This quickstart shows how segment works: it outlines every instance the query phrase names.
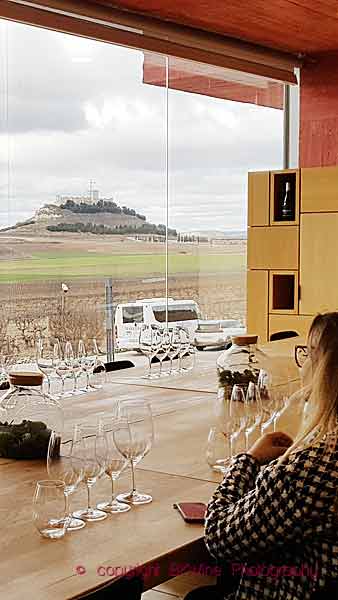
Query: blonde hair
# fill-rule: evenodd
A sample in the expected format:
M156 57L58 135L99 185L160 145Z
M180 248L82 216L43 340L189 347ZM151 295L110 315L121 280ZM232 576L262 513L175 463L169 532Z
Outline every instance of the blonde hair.
M281 458L282 463L291 453L322 442L327 444L329 449L335 447L338 437L338 312L317 315L311 325L308 337L308 348L312 369L312 381L310 385L303 389L304 395L309 401L309 418L304 424L292 445Z

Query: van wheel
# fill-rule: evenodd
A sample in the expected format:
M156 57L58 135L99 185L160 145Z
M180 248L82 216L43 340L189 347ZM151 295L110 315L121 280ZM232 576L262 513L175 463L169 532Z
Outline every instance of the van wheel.
M196 346L196 349L199 351L203 351L204 347L202 346Z

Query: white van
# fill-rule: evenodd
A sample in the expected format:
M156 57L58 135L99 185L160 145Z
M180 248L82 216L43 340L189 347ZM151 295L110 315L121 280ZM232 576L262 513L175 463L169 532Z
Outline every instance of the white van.
M115 312L115 334L117 345L120 349L137 350L139 347L139 335L142 324L166 325L166 298L151 298L123 304L117 304ZM198 325L198 321L200 317L200 311L198 305L194 301L186 300L175 300L169 297L168 302L168 321L171 326L182 326L188 331L191 341L194 342L194 335Z

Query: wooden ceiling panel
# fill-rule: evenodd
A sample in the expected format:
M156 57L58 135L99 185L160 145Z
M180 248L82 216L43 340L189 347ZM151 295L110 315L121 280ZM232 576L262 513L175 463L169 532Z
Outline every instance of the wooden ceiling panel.
M304 0L247 0L243 3L236 0L167 0L93 0L95 4L111 6L136 12L181 24L187 25L233 37L284 51L314 54L338 49L338 0L318 0L314 1Z

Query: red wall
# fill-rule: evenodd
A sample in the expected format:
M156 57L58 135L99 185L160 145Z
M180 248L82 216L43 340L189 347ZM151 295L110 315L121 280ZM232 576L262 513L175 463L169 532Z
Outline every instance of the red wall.
M329 166L338 165L338 52L318 57L316 62L305 65L301 71L300 100L300 167L323 166Z

